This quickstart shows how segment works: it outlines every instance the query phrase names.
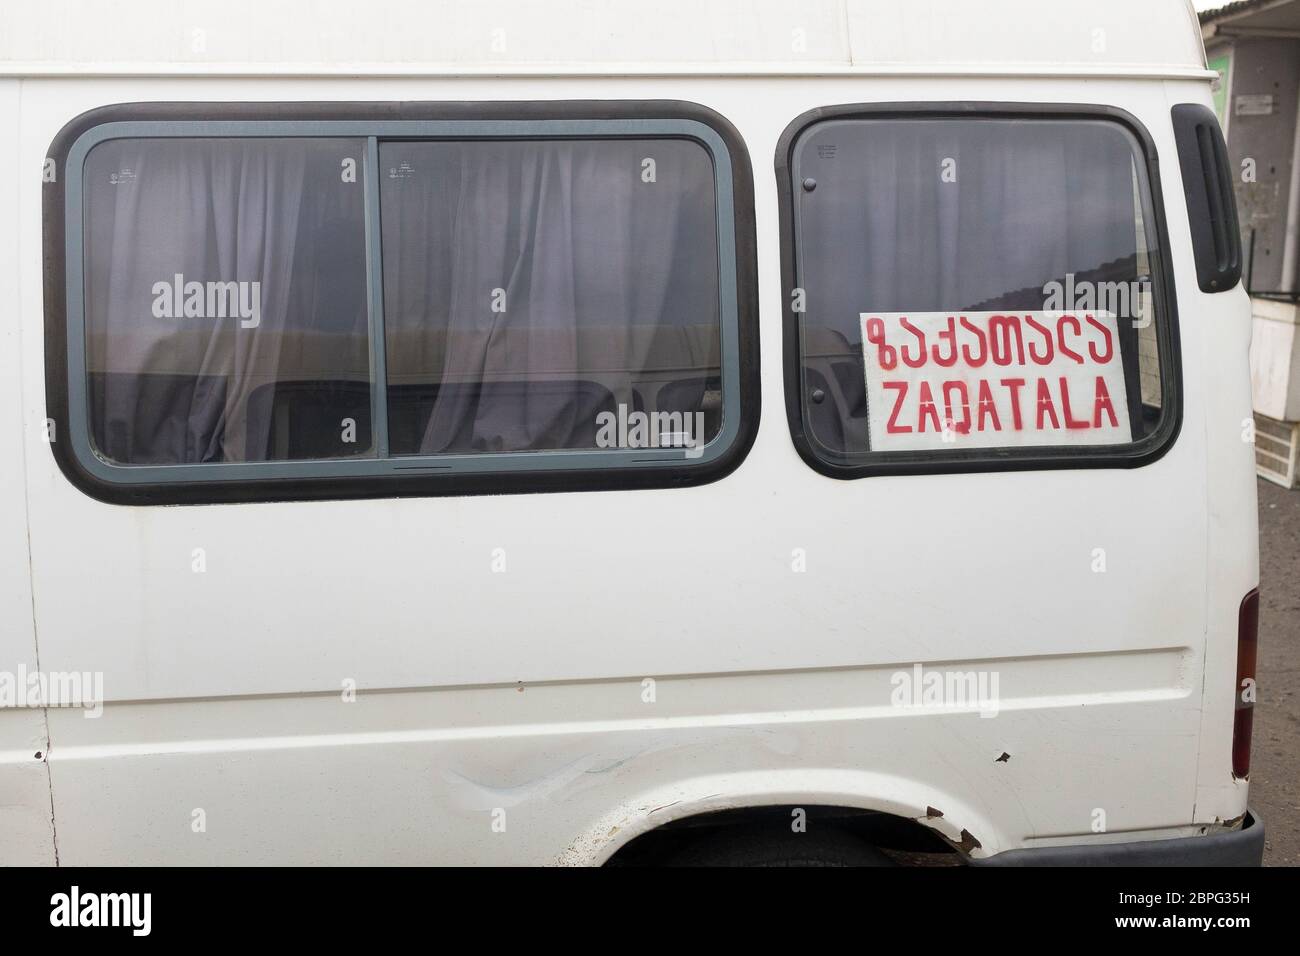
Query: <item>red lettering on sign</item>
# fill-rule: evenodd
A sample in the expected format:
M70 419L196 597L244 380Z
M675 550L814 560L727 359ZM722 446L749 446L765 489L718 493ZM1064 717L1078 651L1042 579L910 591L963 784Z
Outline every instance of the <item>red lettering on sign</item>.
M933 422L935 432L942 431L936 406L929 383L923 381L920 385L920 402L918 414L919 425L917 430L922 433L926 431L925 427L927 415Z
M1034 362L1041 365L1051 364L1054 355L1053 344L1053 335L1049 328L1039 323L1029 316L1025 316L1025 323L1044 336L1046 348L1045 354L1040 355L1032 342L1028 344L1028 352Z
M942 330L937 333L937 338L941 341L948 341L950 348L948 358L940 357L938 345L933 346L931 352L934 361L942 367L951 367L957 363L958 351L955 339L956 321L954 317L948 316L947 330Z
M1019 389L1025 385L1025 378L1001 379L1000 383L1010 391L1014 431L1022 431L1023 425L1020 409Z
M1037 422L1036 427L1041 431L1044 427L1045 416L1050 416L1053 429L1059 429L1060 425L1046 380L1039 377L1037 387Z
M906 345L900 346L900 352L903 362L911 368L917 368L925 364L927 356L925 336L924 332L916 327L905 317L900 317L901 326L916 336L919 343L919 357L913 360Z
M969 405L969 393L965 382L959 380L944 382L942 389L946 420L952 424L952 430L959 434L969 434L971 427L971 419ZM952 395L954 391L960 394L960 407L962 415L961 422L954 418L953 413Z
M1097 376L1095 386L1095 396L1093 426L1097 428L1101 427L1101 417L1103 408L1107 413L1112 427L1118 427L1118 423L1103 376Z
M869 343L877 347L877 363L881 369L889 370L897 367L897 358L896 349L886 343L884 323L880 318L874 317L867 320L866 325L866 336Z
M995 315L989 321L989 336L993 362L1004 367L1012 362L1011 347L1012 334L1014 335L1016 364L1024 365L1024 348L1019 316ZM1001 335L1001 349L999 349L999 331Z
M897 418L908 390L908 383L904 381L886 381L882 383L884 389L897 391L897 396L887 423L886 430L889 434L910 433L914 429L909 425L901 425L897 423Z
M1061 392L1061 401L1063 414L1067 429L1072 430L1086 429L1090 427L1088 420L1082 420L1074 419L1070 408L1067 377L1062 376L1059 380Z
M1088 347L1090 355L1094 362L1105 364L1111 360L1113 353L1113 347L1110 333L1107 327L1098 321L1091 315L1086 315L1086 321L1101 332L1106 346L1104 355L1099 355L1094 342L1090 342Z
M1001 431L1001 425L996 406L988 381L980 378L978 390L978 416L977 429L981 431L985 430L984 422L986 417L991 417L994 431Z
M1072 324L1076 338L1082 335L1082 327L1077 318L1070 315L1063 315L1057 321L1057 333L1059 341L1059 349L1062 354L1069 357L1079 364L1083 364L1084 360L1081 354L1070 349L1065 343L1064 327L1066 323Z
M984 331L971 323L964 315L960 320L962 327L975 335L979 344L979 350L978 359L972 356L969 345L962 345L962 354L967 364L974 368L983 366L987 359L987 345Z

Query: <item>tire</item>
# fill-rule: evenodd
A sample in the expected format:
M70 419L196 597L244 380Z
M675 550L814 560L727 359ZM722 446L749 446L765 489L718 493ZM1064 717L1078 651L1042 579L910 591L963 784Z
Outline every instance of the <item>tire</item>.
M895 865L889 857L846 830L814 824L808 832L793 833L785 823L764 826L744 825L724 827L686 846L664 862L669 866L732 867L846 867Z

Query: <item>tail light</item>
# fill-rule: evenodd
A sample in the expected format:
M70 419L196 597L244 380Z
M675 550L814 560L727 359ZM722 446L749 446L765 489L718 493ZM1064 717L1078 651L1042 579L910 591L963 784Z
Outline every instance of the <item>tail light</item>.
M1248 778L1253 724L1253 710L1256 697L1256 672L1259 607L1259 591L1257 587L1249 592L1242 601L1239 612L1238 649L1236 676L1236 697L1234 721L1232 754L1233 776L1237 778Z

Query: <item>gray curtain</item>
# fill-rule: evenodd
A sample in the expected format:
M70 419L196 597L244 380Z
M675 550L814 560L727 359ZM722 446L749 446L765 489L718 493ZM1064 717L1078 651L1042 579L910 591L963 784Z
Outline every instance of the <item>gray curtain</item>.
M294 380L367 381L369 358L365 305L364 202L359 167L356 183L344 182L341 163L347 157L362 163L365 147L359 140L249 139L156 139L107 141L90 152L86 166L86 311L92 430L101 455L126 463L175 463L264 460L278 456L270 441L276 388ZM239 317L157 317L153 310L155 282L171 282L178 273L188 282L260 282L260 324L243 328ZM319 424L337 433L339 425L332 414Z
M416 428L406 436L394 429L395 454L592 447L597 413L623 404L630 410L646 403L648 380L705 380L719 368L716 220L712 164L700 145L685 140L613 141L399 142L381 144L384 283L390 400L394 416L410 403L410 390L423 385L425 400ZM704 385L685 404L698 408Z
M593 448L599 413L608 409L701 411L719 376L718 263L713 170L707 151L690 140L384 142L381 147L380 187L391 445L394 454ZM87 349L93 436L102 455L123 463L255 461L369 454L370 425L363 140L253 139L112 140L94 148L87 161L86 252ZM238 317L154 315L154 286L179 274L188 282L260 282L260 324L246 329ZM346 445L339 436L347 418L355 419L359 440ZM354 181L343 175L347 159L357 161Z

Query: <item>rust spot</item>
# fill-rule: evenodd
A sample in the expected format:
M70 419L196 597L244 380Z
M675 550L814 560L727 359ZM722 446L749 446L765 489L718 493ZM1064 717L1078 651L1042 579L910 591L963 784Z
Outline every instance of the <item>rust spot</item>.
M1010 754L1004 751L998 758L996 758L995 762L1009 762L1010 758Z
M523 682L517 682L517 691L521 693L524 692L525 688Z
M926 818L944 817L943 812L931 806L926 806Z
M972 850L981 847L981 843L966 829L962 829L960 835L960 841L956 846L962 853L968 853Z

